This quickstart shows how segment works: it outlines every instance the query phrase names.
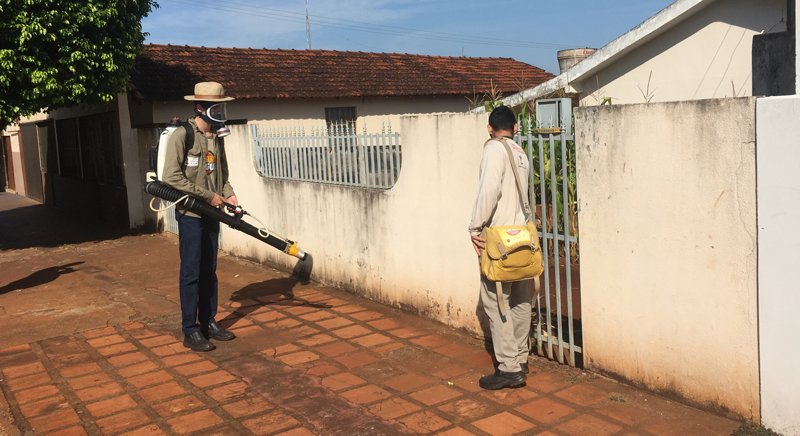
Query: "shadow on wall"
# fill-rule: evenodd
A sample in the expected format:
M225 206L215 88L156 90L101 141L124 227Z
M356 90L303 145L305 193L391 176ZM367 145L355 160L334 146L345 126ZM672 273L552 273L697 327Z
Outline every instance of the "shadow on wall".
M79 271L73 267L85 263L84 260L63 265L46 268L32 273L26 277L12 282L4 286L0 287L0 296L7 293L36 287L54 281L63 275Z

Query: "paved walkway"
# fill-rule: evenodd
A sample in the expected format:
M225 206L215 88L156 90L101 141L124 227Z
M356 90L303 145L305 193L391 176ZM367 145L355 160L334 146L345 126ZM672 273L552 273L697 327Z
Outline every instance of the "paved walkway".
M42 242L0 251L0 358L1 378L0 423L7 434L284 434L288 435L491 434L655 434L696 435L731 434L740 424L591 374L536 358L530 360L532 372L525 388L488 392L477 387L477 378L490 370L491 360L482 342L462 332L316 283L299 284L285 273L224 255L220 259L220 321L239 336L233 342L218 342L216 351L200 354L181 347L176 289L177 240L167 235L138 235L60 245ZM0 193L0 232L14 227L5 218L19 205L35 206ZM0 233L0 245L9 235Z

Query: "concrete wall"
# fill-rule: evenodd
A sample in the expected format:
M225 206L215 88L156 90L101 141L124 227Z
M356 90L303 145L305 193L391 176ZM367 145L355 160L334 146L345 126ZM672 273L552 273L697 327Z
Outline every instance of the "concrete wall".
M20 133L19 126L16 125L6 126L6 129L2 131L2 136L9 136L11 147L11 156L5 157L10 160L10 161L14 171L14 181L15 187L14 192L20 195L26 196L26 188L25 184L24 173L20 142ZM4 183L1 179L0 183Z
M121 150L123 162L124 180L128 205L128 222L130 228L138 228L144 226L146 222L146 214L143 206L144 200L143 196L144 175L149 164L145 154L145 160L141 160L141 149L139 141L139 129L131 128L131 118L127 93L119 93L117 100Z
M469 109L469 102L463 97L422 97L324 99L310 100L240 100L229 104L229 118L259 121L261 125L273 127L311 128L325 126L325 107L355 106L358 118L357 126L359 130L365 127L371 132L380 131L384 123L391 124L393 130L400 131L402 113L434 113ZM131 123L131 107L126 94L120 94L115 102L107 104L85 105L60 109L23 118L22 123L34 123L50 119L55 120L85 116L106 112L116 112L119 121L121 148L124 165L124 177L128 200L128 219L131 229L155 222L155 218L148 210L149 197L141 193L148 161L147 149L158 140L158 130L151 128L132 128ZM191 103L184 101L152 103L153 122L168 122L174 115L186 119L191 113ZM18 191L24 195L24 187L19 154L15 153L15 173Z
M160 137L161 129L155 128L137 129L138 153L139 167L138 180L135 182L141 191L146 183L146 174L149 170L149 151L152 146L158 144ZM165 212L155 213L150 210L151 195L144 193L139 197L139 204L129 200L129 209L140 211L144 215L136 219L141 219L146 227L160 231L163 230L164 223L163 218L166 213L175 213L172 208ZM159 208L167 206L159 201L153 201L153 207Z
M758 321L757 317L754 99L727 99L663 104L608 106L576 109L577 173L579 188L583 338L588 368L609 373L657 391L671 392L702 405L727 409L745 417L759 419Z
M785 435L800 435L800 377L797 371L797 363L800 359L800 351L796 346L800 323L800 270L797 266L797 254L800 247L800 182L800 171L800 126L796 123L800 116L800 98L794 96L763 99L758 100L757 108L758 156L758 214L759 314L762 416L763 424Z
M470 244L467 230L477 186L482 145L486 137L486 115L449 114L451 115L404 117L401 121L403 154L403 166L397 184L391 190L370 190L301 182L271 180L260 177L256 172L246 126L234 126L232 134L226 142L233 186L243 206L272 230L298 241L301 247L314 255L313 277L322 282L343 287L385 303L408 308L454 326L480 331L476 315L479 286L478 263ZM291 267L295 260L244 234L223 228L223 249L237 255Z
M581 106L598 105L604 97L611 97L614 104L626 104L647 102L643 94L651 96L651 102L658 102L746 96L752 95L752 37L758 33L785 32L786 0L718 0L645 44L610 61L607 67L575 84L582 94ZM652 77L648 87L648 79L652 72Z

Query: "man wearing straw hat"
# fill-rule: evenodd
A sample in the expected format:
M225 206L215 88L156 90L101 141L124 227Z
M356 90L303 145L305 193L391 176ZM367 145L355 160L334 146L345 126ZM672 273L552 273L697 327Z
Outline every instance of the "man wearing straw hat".
M202 82L195 85L193 95L186 95L184 99L194 103L194 112L183 128L179 128L169 137L163 173L164 182L183 192L205 200L213 206L222 206L223 202L235 206L238 202L228 179L228 169L222 138L230 133L224 124L226 120L226 103L234 98L226 96L223 86L216 82ZM216 268L220 222L175 208L179 231L180 272L179 279L184 346L195 351L210 351L216 348L208 339L228 341L236 336L216 323L218 285Z

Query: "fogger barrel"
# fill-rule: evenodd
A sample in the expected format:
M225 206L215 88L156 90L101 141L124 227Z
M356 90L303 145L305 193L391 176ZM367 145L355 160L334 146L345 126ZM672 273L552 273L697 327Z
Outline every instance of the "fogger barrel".
M187 196L183 193L160 181L150 181L145 184L145 191L154 196L175 203L192 212L218 221L262 241L275 248L300 259L305 261L306 253L298 249L296 242L279 238L264 231L261 231L254 226L244 221L239 217L232 216L191 195Z

